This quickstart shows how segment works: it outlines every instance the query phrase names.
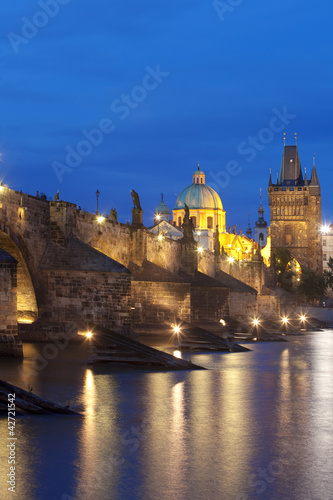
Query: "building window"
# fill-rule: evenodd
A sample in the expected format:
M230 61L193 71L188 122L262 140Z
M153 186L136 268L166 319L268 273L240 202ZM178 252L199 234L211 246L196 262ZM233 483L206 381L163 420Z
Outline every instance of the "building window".
M203 179L201 177L201 183L203 183Z
M191 219L192 223L195 229L196 227L196 216L192 216Z
M327 244L327 242L325 238L323 241L323 246L326 246Z
M323 254L323 261L327 261L327 257L326 254Z
M181 226L182 222L182 219L180 215L178 218L178 226Z
M213 217L207 217L207 227L209 228L213 228Z

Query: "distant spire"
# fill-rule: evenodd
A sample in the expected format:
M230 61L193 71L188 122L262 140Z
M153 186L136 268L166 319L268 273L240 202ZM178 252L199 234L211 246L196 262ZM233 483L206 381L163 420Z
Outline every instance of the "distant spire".
M260 207L262 207L262 188L260 188Z
M275 183L279 184L279 173L277 170L277 182Z
M307 176L306 169L306 165L304 171L305 169L304 184L306 187L308 185Z
M297 147L297 133L293 134L295 135L295 144Z
M248 225L246 231L246 235L250 238L252 238L252 229L250 223L250 214L248 214Z
M283 134L284 138L283 136L284 142L284 147L286 144L286 133Z
M164 193L161 193L161 202L164 202L163 197L164 197Z
M272 186L272 182L271 171L271 167L270 169L269 184L269 186Z
M312 186L319 186L319 182L316 170L315 161L315 156L314 154L313 161L313 165L311 177L309 185L310 184Z

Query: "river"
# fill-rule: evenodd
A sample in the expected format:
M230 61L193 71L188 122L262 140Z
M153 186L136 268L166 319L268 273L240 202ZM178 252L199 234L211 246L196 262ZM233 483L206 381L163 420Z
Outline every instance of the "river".
M92 368L85 365L85 349L74 344L54 352L53 359L41 364L38 371L32 369L43 348L42 344L26 344L24 363L1 360L0 378L25 388L31 387L33 392L82 412L83 416L22 416L16 418L16 495L7 491L6 476L9 472L7 419L0 418L0 499L15 498L27 500L207 500L291 499L300 500L333 500L333 329L289 338L289 342L250 344L252 352L201 354L191 355L191 360L208 370L177 372L149 372L145 370L118 370L106 365Z

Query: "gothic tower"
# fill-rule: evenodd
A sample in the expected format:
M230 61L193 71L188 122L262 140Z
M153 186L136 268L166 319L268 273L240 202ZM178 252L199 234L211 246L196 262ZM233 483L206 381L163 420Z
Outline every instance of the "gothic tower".
M302 265L309 267L318 273L322 272L322 251L320 226L321 228L321 192L314 161L310 180L303 176L297 146L284 146L281 170L275 185L272 182L271 174L269 180L268 193L270 212L271 240L271 256L276 248L281 247L288 248L295 259Z

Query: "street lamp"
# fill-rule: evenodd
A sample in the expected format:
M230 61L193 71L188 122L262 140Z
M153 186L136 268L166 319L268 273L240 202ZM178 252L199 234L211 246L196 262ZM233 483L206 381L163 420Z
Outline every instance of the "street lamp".
M98 189L97 188L96 195L97 205L97 209L96 213L98 217L99 214L99 197L100 193Z

